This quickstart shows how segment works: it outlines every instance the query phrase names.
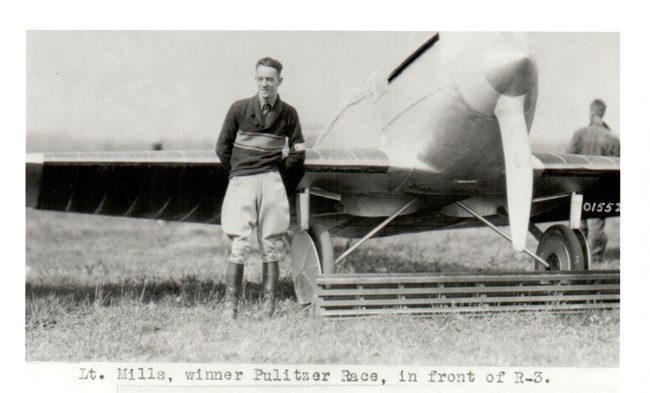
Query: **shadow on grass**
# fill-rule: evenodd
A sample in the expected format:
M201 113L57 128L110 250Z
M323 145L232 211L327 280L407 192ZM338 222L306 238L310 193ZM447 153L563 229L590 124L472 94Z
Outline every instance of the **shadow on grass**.
M377 253L372 253L366 250L360 250L355 254L351 255L337 266L337 273L422 273L445 272L460 272L473 271L480 272L484 269L476 269L476 267L469 267L465 264L453 262L447 262L438 260L428 261L420 261L406 260L392 256L388 256Z
M179 281L172 279L161 281L130 281L119 283L109 283L98 285L35 285L27 283L25 295L28 302L46 298L66 299L66 303L79 305L91 303L105 305L110 305L116 302L134 301L144 303L174 301L185 306L222 302L225 292L225 283L211 280L201 280L194 277L185 277ZM254 283L244 281L242 299L254 302L262 298L262 283ZM291 299L296 300L293 284L289 279L281 279L278 286L277 295L278 300Z
M604 256L603 256L605 260L620 260L620 247L615 247L609 248L609 247L605 249Z

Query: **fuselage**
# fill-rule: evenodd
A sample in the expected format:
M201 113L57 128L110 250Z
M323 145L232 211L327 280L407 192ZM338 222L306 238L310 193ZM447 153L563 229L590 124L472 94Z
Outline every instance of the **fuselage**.
M425 205L445 203L447 199L435 200L436 196L464 195L503 196L505 192L504 159L499 123L494 113L497 101L502 95L521 96L526 100L524 104L526 127L529 132L534 115L537 92L536 69L525 38L506 33L442 33L434 44L422 52L395 77L389 81L386 72L374 72L325 129L313 148L378 148L387 155L390 167L400 175L375 177L367 182L352 181L347 183L344 177L337 178L337 190L346 196L364 197L364 210L346 209L348 213L373 217L372 205L376 204L377 216L386 213L386 196L395 200L388 210L415 194L423 197Z

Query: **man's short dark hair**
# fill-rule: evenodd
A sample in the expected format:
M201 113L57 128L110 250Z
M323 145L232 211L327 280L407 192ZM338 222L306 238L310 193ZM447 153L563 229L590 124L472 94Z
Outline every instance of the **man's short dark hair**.
M282 74L281 73L283 67L281 63L279 61L269 57L265 57L263 58L258 60L255 67L256 69L260 66L264 66L271 67L277 70L278 74Z
M590 108L591 113L592 113L600 117L603 117L605 113L606 108L606 104L601 100L600 99L596 99L591 103Z

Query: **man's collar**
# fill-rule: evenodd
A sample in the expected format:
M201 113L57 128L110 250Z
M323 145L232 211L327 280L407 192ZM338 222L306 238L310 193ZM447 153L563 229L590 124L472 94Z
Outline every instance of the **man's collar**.
M263 107L265 103L267 103L271 105L271 108L273 108L279 98L279 95L277 95L272 99L268 101L268 102L261 98L258 93L258 95L257 95L260 105L260 107Z
M599 126L604 127L605 124L602 118L598 117L595 117L591 119L590 126Z

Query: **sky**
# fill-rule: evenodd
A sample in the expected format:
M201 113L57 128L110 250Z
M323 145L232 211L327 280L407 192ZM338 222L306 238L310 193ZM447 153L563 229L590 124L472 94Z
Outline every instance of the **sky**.
M433 34L427 31L153 31L33 30L27 32L26 110L27 151L141 149L159 141L168 149L212 149L228 106L235 100L255 95L254 64L259 57L269 56L280 59L284 65L284 81L279 90L281 97L298 109L305 133L319 132L373 69L392 69ZM618 33L545 33L530 33L530 46L539 68L539 94L536 115L530 135L531 143L536 151L563 150L574 131L588 123L588 105L595 98L602 98L608 105L605 119L615 133L620 134L620 46Z

